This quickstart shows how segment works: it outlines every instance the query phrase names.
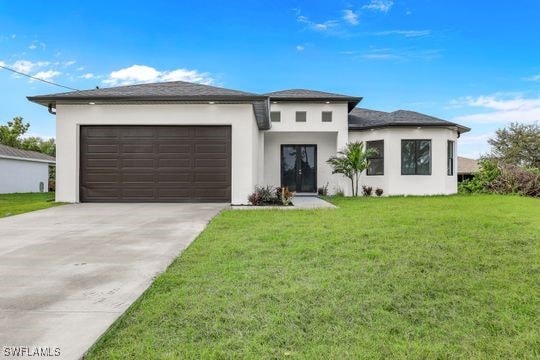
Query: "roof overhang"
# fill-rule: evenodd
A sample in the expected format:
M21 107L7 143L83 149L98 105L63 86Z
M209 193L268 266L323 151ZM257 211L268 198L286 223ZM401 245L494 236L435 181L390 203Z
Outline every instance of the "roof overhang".
M49 96L30 96L26 98L30 101L51 108L56 108L56 104L77 105L86 105L90 104L94 105L131 104L135 105L138 104L252 104L257 124L260 130L265 130L269 129L271 125L269 113L269 98L265 96L210 96L198 95L198 96L118 96L111 97L107 96L86 97L74 96L63 96L59 97Z
M453 128L458 131L459 135L465 133L471 130L470 128L457 124L450 124L428 123L419 124L417 123L409 123L389 124L371 125L371 126L351 124L349 123L348 129L351 131L366 131L374 129L392 127L415 127L419 128L424 127L440 127Z
M349 113L353 109L362 101L363 97L323 97L325 98L317 97L288 97L270 96L269 99L273 102L283 102L320 103L334 102L337 103L347 103Z
M28 158L13 156L4 155L0 155L0 159L16 160L21 161L25 161L42 163L55 164L56 162L52 160Z

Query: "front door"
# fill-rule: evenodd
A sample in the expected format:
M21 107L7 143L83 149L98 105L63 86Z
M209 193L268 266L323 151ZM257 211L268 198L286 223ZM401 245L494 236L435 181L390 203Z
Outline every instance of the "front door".
M316 192L316 188L317 170L316 166L317 162L317 149L316 145L281 145L281 186L286 187L293 192L307 192L311 193Z

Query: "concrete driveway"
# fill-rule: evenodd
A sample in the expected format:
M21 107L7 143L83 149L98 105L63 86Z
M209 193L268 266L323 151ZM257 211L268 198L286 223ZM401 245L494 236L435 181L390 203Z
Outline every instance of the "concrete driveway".
M31 353L37 347L52 354L59 351L63 359L79 359L96 340L143 292L151 283L154 277L165 269L180 252L189 245L208 223L226 205L222 204L73 204L0 219L0 359L8 353L4 346L28 346Z

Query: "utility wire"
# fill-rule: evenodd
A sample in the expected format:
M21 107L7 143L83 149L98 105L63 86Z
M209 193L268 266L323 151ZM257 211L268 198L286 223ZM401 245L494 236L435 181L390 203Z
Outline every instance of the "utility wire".
M46 80L39 78L33 76L16 70L6 66L0 64L0 68L4 69L23 76L36 80L41 81L48 84L60 87L67 89L76 91L80 91L81 90L62 85Z

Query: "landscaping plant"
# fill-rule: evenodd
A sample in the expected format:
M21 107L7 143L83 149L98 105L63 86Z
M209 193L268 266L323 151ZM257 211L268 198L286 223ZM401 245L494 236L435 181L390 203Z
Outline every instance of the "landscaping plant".
M368 150L364 150L363 142L348 142L345 148L339 151L337 155L330 157L327 161L333 169L332 174L340 173L351 180L351 188L353 196L358 196L359 178L361 174L369 165L368 157L372 152Z

